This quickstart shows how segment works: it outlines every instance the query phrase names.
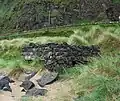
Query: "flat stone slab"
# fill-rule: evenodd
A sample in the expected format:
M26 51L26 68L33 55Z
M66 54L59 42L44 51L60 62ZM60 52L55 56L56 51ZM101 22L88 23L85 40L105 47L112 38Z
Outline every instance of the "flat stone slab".
M21 87L25 88L23 89L27 91L28 90L33 89L31 88L35 87L35 85L32 81L26 80L25 82L24 80L20 86Z
M55 80L56 82L56 80L58 77L58 73L54 72L49 72L51 73L44 73L41 78L37 80L38 84L40 87L44 87L46 85L53 83Z
M46 89L42 89L34 88L32 89L31 89L27 91L25 96L44 96L47 92L47 90Z

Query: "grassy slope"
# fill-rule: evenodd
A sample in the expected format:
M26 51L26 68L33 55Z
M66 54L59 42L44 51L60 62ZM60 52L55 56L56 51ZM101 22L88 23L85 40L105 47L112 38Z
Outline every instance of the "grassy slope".
M27 38L20 38L9 40L1 40L0 43L1 50L0 53L0 66L1 68L5 67L12 68L21 67L26 68L30 68L35 69L33 68L38 67L39 70L42 66L35 61L31 63L26 63L23 59L20 54L20 50L22 46L22 45L27 44L30 42L36 42L43 43L52 42L56 42L60 43L62 42L66 42L70 44L87 45L96 44L101 46L102 53L101 58L93 59L89 64L84 66L82 65L66 70L64 76L69 75L76 79L74 80L75 90L76 88L75 93L78 98L76 101L119 101L120 99L120 95L119 97L120 91L119 87L120 85L120 71L119 67L120 61L119 63L120 39L120 28L116 26L106 27L100 26L96 25L98 26L85 27L81 28L71 28L71 31L75 32L72 35L64 37L65 36L57 36L53 37L47 36Z

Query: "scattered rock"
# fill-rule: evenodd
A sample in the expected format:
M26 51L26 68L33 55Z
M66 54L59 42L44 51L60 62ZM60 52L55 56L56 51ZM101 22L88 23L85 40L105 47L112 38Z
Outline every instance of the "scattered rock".
M120 3L113 3L115 4L111 4L106 10L106 14L109 20L112 21L120 21L120 17L119 19L120 15Z
M1 75L0 78L0 90L8 91L12 92L12 90L10 86L9 87L9 83L13 83L15 81L11 80L8 76Z
M31 89L26 92L26 96L44 96L47 92L47 90L46 89L42 89L34 88L32 89Z
M22 81L30 80L33 76L36 76L34 75L38 72L34 71L24 70L24 72L20 74L18 78L17 79L17 80Z
M55 27L57 26L68 25L76 23L78 21L83 21L81 20L90 21L94 21L100 13L104 12L104 10L102 4L106 5L108 7L111 2L111 0L97 0L99 1L93 0L78 0L72 1L74 0L67 1L67 4L65 0L61 1L62 0L55 2L57 1L47 0L33 0L35 1L30 1L22 3L20 2L16 2L16 6L15 4L14 6L11 12L12 12L12 16L10 16L10 24L13 30L14 29L19 29L23 31L32 30L38 29L46 27L50 27L54 26ZM48 17L50 18L48 21ZM103 20L103 17L102 18Z
M48 73L44 73L41 78L37 80L39 86L43 87L48 84L53 83L55 80L56 82L56 80L58 77L58 73L52 72Z
M35 76L37 72L31 72L26 78L25 76L25 80L29 80L34 76Z
M3 90L12 92L11 87L10 89L9 82L6 80L0 80L0 90Z
M26 80L25 82L24 80L20 86L21 87L25 88L24 89L24 90L28 90L33 88L34 86L35 88L35 84L31 81Z
M14 83L15 81L11 79L7 76L1 75L0 78L0 80L6 80L10 82L10 83Z
M8 91L12 92L12 90L10 86L8 85L10 84L6 84L3 88L3 91Z

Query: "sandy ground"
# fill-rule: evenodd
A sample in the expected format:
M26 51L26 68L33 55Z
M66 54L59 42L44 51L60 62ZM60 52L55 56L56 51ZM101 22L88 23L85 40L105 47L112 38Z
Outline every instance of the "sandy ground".
M59 80L53 83L54 84L47 85L43 88L46 88L48 91L46 95L42 97L38 98L32 98L34 99L29 101L73 101L72 99L74 96L73 84L72 80L62 80L64 81ZM23 89L18 86L22 83L20 81L16 80L15 79L15 83L11 84L10 85L12 89L12 93L10 92L4 91L0 91L0 101L23 101L19 99L21 99L21 95L22 96L26 93L22 92L21 93L21 89ZM40 88L37 84L36 80L41 77L40 76L39 74L35 75L31 80L32 81L35 83L36 87ZM0 70L0 72L3 72L3 70ZM26 101L28 101L27 99Z

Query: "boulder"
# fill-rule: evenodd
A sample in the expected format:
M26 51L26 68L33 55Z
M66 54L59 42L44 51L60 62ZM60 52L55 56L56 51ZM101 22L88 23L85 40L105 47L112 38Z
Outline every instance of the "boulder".
M35 85L32 81L26 80L25 82L24 80L20 86L21 87L25 88L23 89L27 91L28 90L33 89L31 88L35 87Z
M5 76L1 75L0 78L0 90L8 91L12 92L12 90L9 84L9 83L13 83L15 81L11 80L8 76Z
M58 77L58 73L52 72L48 73L44 73L41 78L37 80L38 84L40 87L44 87L46 85L53 83L55 80L56 82L56 80Z

